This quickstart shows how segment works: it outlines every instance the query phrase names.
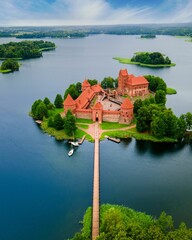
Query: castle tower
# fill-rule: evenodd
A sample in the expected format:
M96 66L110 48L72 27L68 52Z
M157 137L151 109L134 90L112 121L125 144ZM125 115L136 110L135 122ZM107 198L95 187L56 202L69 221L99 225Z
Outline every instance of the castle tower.
M69 93L67 96L67 97L64 102L64 114L66 114L68 110L72 110L71 111L74 115L76 112L76 103L73 99Z
M86 90L87 88L91 86L89 82L87 82L89 81L85 79L82 84L82 92Z
M133 105L129 99L127 98L125 98L124 102L121 104L120 117L119 123L123 123L127 124L131 123L131 122L133 119Z
M128 74L127 69L122 69L119 71L118 82L118 91L120 94L124 94L125 92L126 84L128 80Z
M102 117L103 119L102 113L103 115L102 110L103 112L103 107L101 103L99 102L97 102L92 109L92 119L94 122L97 121L100 123L102 123Z

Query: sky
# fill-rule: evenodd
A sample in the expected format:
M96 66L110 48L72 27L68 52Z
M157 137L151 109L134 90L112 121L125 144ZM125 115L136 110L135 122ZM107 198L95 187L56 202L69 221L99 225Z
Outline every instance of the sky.
M0 26L52 26L75 25L91 25L126 24L164 23L179 23L192 22L192 0L5 0L1 0L0 15Z

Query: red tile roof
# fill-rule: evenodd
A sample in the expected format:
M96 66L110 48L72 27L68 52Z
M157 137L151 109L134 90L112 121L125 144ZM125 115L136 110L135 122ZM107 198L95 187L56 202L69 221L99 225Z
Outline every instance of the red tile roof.
M89 81L85 79L82 84L83 87L90 87L91 86L89 82L87 82Z
M131 102L128 98L125 98L124 102L121 104L121 108L124 109L128 109L133 108L133 104Z
M101 103L99 102L97 102L93 107L92 109L99 110L103 110L103 107Z
M119 75L125 76L129 76L128 75L127 69L121 69L119 73Z
M104 92L104 91L100 85L98 84L94 85L90 88L96 93L103 92Z
M81 93L81 94L75 101L77 105L77 108L81 109L85 107L86 107L86 106L88 103L89 102L92 100L95 95L95 92L90 88L92 87L88 87L86 90Z
M143 76L139 76L137 77L133 77L129 78L128 83L132 85L135 85L148 84L148 82Z
M64 106L72 106L76 104L76 103L73 99L69 93L67 96L67 97L64 102Z

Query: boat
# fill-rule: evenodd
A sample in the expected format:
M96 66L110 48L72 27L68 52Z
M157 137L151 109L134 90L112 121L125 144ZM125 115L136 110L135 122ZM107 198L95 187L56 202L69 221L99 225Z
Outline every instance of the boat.
M71 142L72 145L78 147L79 145L79 143L77 142Z
M68 156L72 156L74 152L74 149L72 149L68 152Z

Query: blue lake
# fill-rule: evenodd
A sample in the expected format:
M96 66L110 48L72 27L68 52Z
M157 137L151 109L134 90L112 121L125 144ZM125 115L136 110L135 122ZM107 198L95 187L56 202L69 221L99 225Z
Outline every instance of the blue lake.
M81 39L50 39L57 44L56 50L44 53L42 58L23 61L19 72L4 75L0 74L0 187L1 191L0 202L0 240L32 240L36 239L47 240L62 240L70 237L82 227L79 223L86 209L92 202L93 144L85 141L70 159L67 155L69 147L66 141L59 142L41 131L40 129L28 115L32 103L39 98L49 97L53 102L57 93L63 94L68 85L75 82L82 81L86 78L102 80L106 76L118 77L119 68L127 68L129 72L138 75L152 74L164 78L168 86L177 89L178 95L168 96L167 104L178 116L183 113L192 112L192 85L191 81L192 71L192 43L186 42L182 39L168 36L159 36L155 39L143 40L139 39L135 36L96 35ZM132 139L117 144L102 140L100 156L101 164L100 168L101 176L101 203L123 204L140 211L157 216L164 210L173 216L177 225L182 220L192 227L192 190L191 186L192 178L192 145L183 143L177 144L157 144L146 142L136 141ZM112 59L114 57L129 57L138 51L159 51L169 56L172 61L176 63L176 67L160 69L143 68L133 65L123 65ZM0 43L18 40L15 39L0 39Z

